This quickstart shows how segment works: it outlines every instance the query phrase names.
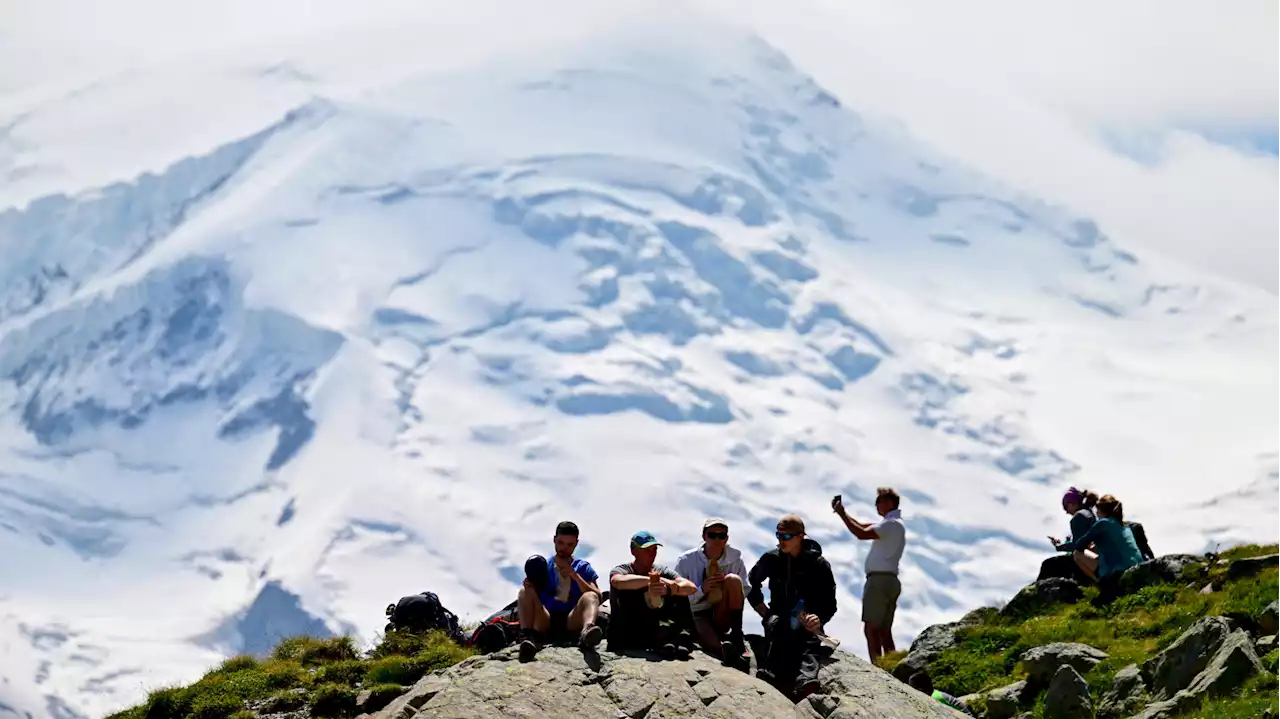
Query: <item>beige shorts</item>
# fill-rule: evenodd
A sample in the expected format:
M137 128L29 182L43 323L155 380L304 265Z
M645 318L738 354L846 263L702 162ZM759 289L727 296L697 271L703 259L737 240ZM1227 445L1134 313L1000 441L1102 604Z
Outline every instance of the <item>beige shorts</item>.
M897 576L890 574L873 574L867 576L862 599L862 622L876 627L886 629L892 628L898 598L901 592L901 585Z

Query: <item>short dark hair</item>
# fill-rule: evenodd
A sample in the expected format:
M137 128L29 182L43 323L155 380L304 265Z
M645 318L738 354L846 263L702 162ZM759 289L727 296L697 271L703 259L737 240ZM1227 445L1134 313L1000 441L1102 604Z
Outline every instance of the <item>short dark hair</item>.
M579 536L579 528L574 522L568 521L563 521L558 524L556 528L555 536L567 535L577 537Z
M934 687L931 677L926 670L921 670L912 674L908 681L909 685L918 691L928 694L932 694Z
M900 505L900 498L897 492L892 487L878 487L876 491L877 495L876 499L887 498L891 500L893 505L892 509L898 509Z

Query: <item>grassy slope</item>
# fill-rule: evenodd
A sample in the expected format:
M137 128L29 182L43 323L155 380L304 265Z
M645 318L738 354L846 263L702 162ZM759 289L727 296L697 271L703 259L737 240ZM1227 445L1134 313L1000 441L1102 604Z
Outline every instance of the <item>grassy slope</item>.
M246 719L255 716L249 707L260 708L263 714L307 708L313 717L342 717L356 714L356 699L360 689L371 689L375 699L398 696L402 685L409 685L428 672L456 664L474 653L456 644L445 635L434 633L424 636L389 634L369 653L361 657L350 638L317 639L310 637L294 637L281 642L265 662L246 656L232 657L190 686L153 690L142 704L111 715L108 719Z
M1111 686L1115 673L1128 664L1141 663L1176 640L1182 632L1203 616L1237 612L1257 617L1280 592L1276 568L1269 569L1256 576L1226 583L1224 567L1214 567L1209 576L1221 590L1204 596L1198 590L1207 580L1197 577L1193 589L1183 586L1189 582L1151 586L1099 609L1089 603L1096 595L1096 588L1085 589L1085 601L1072 605L1058 605L1037 616L1003 619L993 609L985 614L985 623L961 631L957 645L945 651L929 668L936 687L959 696L998 688L1026 677L1017 658L1029 648L1055 642L1078 642L1097 647L1111 655L1086 676L1096 699ZM1273 671L1255 678L1233 696L1206 702L1203 708L1181 716L1211 719L1258 716L1264 707L1277 708L1276 655L1274 651L1262 659ZM1222 552L1221 558L1229 559L1275 553L1277 545L1262 547L1250 545ZM900 651L881 660L880 665L890 670L906 654ZM1032 712L1041 717L1043 696Z

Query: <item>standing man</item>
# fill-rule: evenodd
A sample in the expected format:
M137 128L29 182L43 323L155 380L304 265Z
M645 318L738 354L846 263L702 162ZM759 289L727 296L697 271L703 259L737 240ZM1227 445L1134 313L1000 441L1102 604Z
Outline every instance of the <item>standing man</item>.
M676 573L693 581L698 589L690 598L693 621L699 643L706 652L731 664L741 667L744 658L749 668L749 657L745 657L745 644L742 626L747 570L740 551L728 544L729 532L726 519L711 518L704 521L702 546L688 551L679 557L675 566Z
M792 697L797 702L820 690L818 675L824 628L837 611L835 580L829 563L822 555L821 545L805 536L805 524L799 516L789 513L778 520L776 532L778 546L762 555L750 571L748 602L763 619L767 651L757 676ZM770 594L769 605L764 604L762 588L767 582Z
M603 630L595 624L600 604L601 593L597 585L598 575L589 562L573 557L579 538L579 529L575 523L565 520L557 525L554 537L555 555L548 560L538 556L530 557L525 564L526 576L518 596L518 610L522 639L519 651L520 661L527 662L533 659L543 644L565 634L579 633L578 642L583 649L593 649L603 639Z
M873 525L860 522L847 513L839 496L832 500L833 511L839 515L851 533L859 539L873 541L866 559L866 582L862 598L862 620L872 662L881 655L895 651L892 628L897 602L901 592L901 585L898 577L900 560L905 549L905 529L899 508L900 498L893 488L881 487L876 490L875 508L883 521Z
M662 546L649 531L638 531L631 537L630 548L633 561L615 566L610 573L611 594L610 598L609 649L615 651L635 649L656 651L665 657L687 659L691 654L692 620L688 598L698 590L696 585L667 567L656 564L658 547Z

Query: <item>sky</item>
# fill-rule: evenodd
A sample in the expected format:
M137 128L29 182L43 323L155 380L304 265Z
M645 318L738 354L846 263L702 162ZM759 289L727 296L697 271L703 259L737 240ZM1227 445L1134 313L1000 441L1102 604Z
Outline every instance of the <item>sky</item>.
M711 13L752 28L856 111L891 117L935 147L1017 188L1091 215L1122 245L1146 248L1276 294L1280 276L1277 152L1278 93L1277 4L1267 0L1209 3L1180 0L1135 0L1120 4L1092 0L1054 5L997 0L957 3L938 0L793 0L686 0L687 10ZM599 20L550 2L532 8L488 0L457 4L378 0L362 3L286 0L124 0L106 5L63 0L17 0L0 13L0 118L13 97L89 75L242 44L337 32L397 15L413 15L427 24L456 24L459 47L499 45L504 33L558 35L569 41Z

